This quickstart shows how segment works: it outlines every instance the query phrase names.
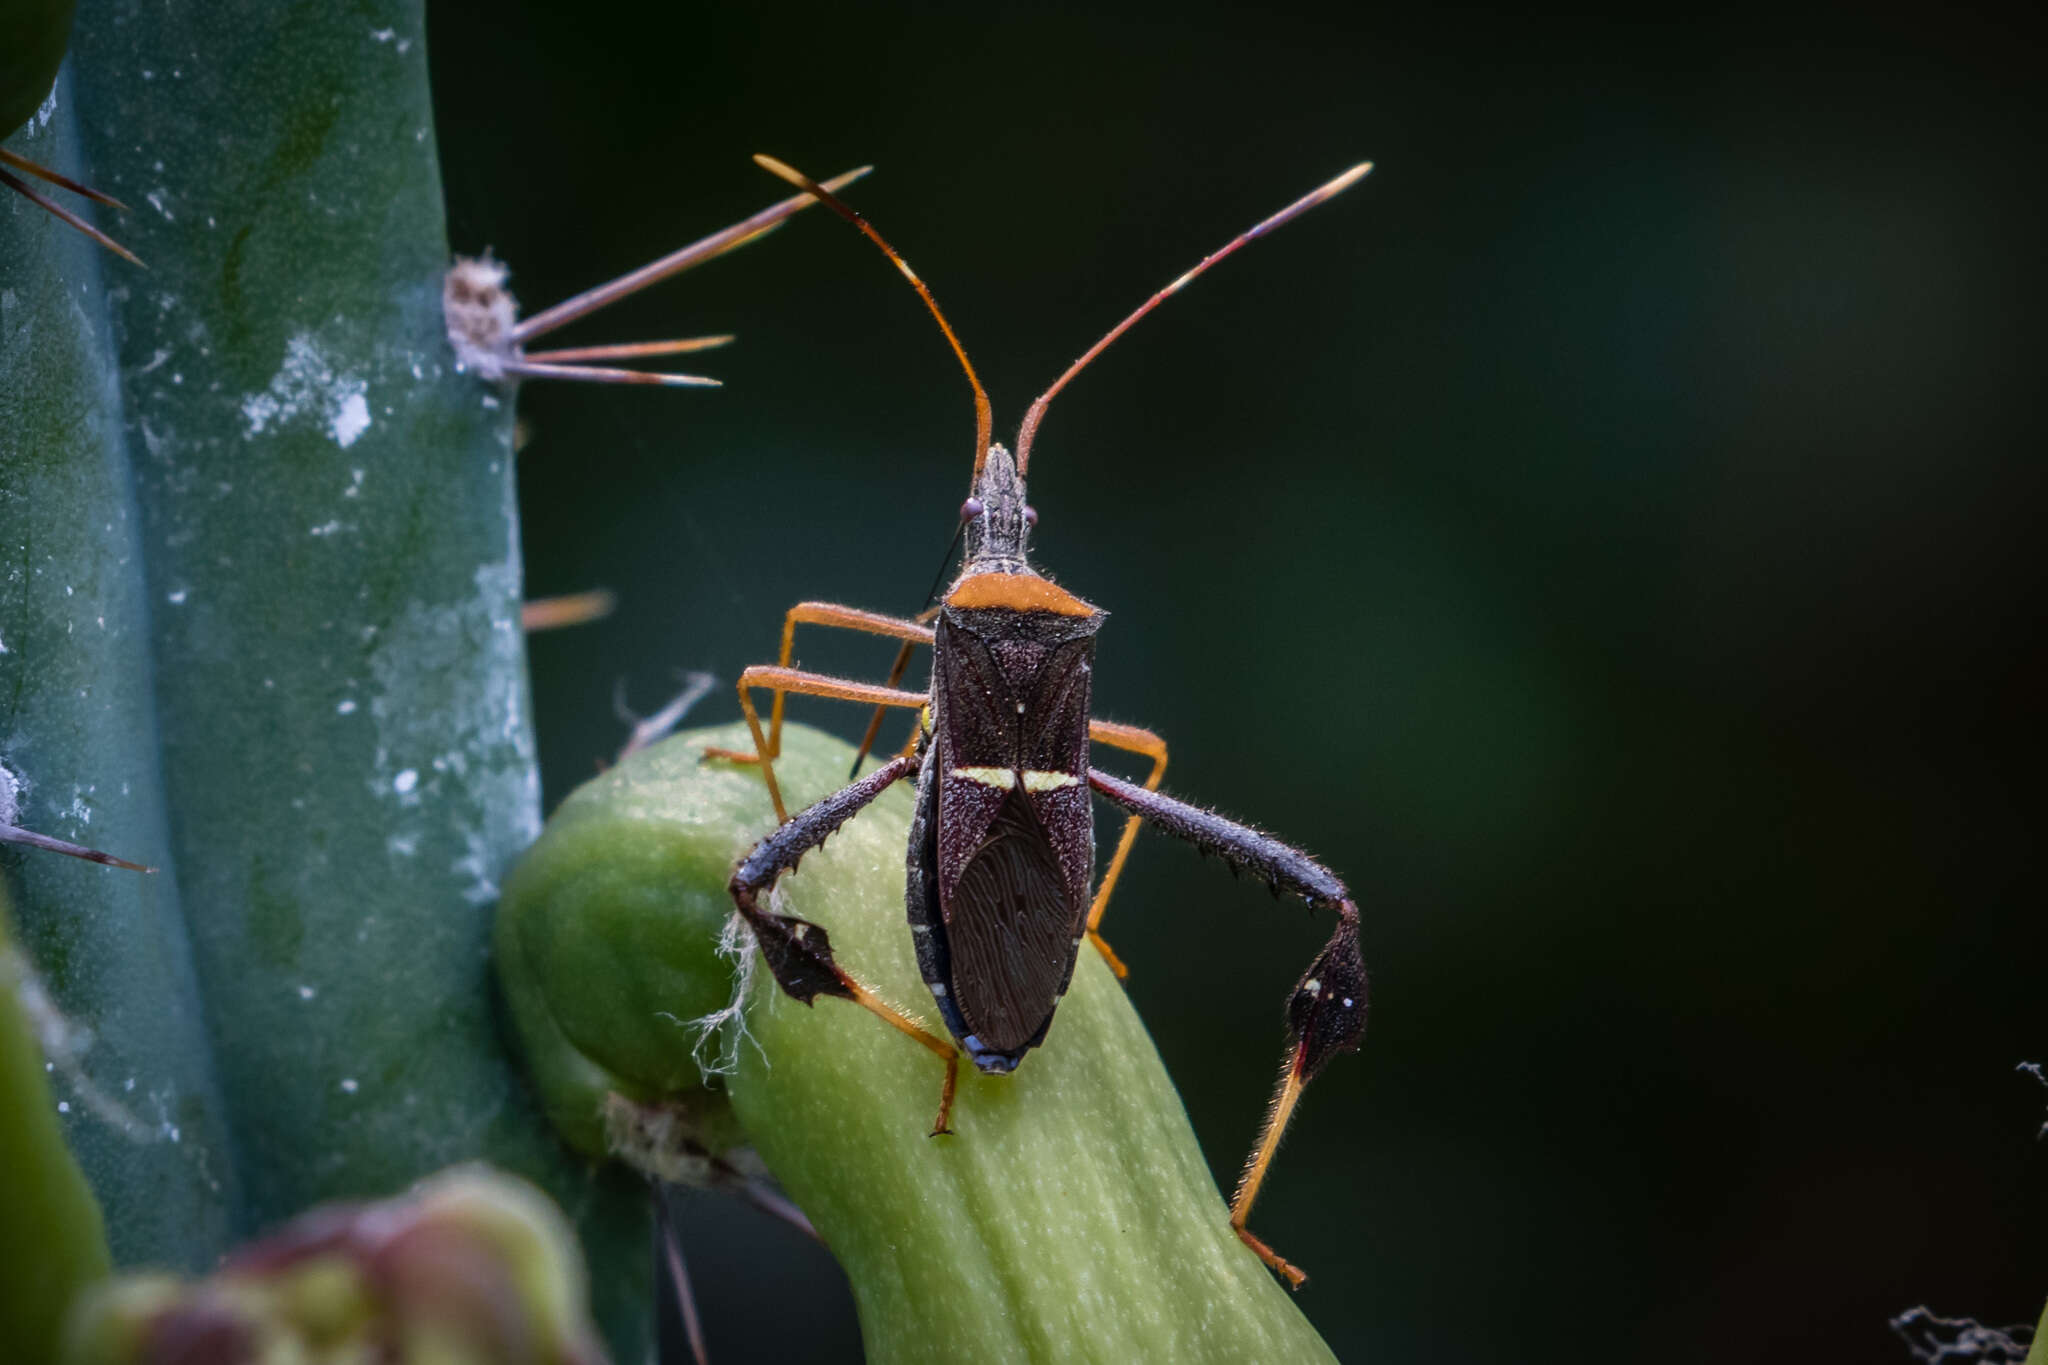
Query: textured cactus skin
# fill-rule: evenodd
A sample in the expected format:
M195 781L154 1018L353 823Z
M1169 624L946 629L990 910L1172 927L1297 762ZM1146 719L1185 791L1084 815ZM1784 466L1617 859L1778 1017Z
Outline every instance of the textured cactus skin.
M158 864L152 879L8 851L0 860L17 891L23 940L66 1011L95 1033L83 1066L154 1135L144 1140L74 1109L65 1129L106 1207L118 1261L200 1269L225 1247L323 1199L388 1195L440 1166L481 1156L541 1181L578 1222L614 1354L635 1361L646 1349L650 1275L644 1195L625 1177L595 1174L556 1143L504 1053L487 963L490 911L504 867L540 826L518 609L521 586L510 452L510 400L449 369L437 300L446 253L419 0L171 6L118 1L94 7L73 37L69 89L34 146L136 208L127 228L149 272L104 259L32 208L0 200L0 642L0 757L32 781L22 823Z
M936 1058L871 1015L831 997L805 1007L757 973L746 1016L755 1044L741 1045L727 1091L742 1132L816 1226L850 1277L869 1361L1318 1361L1332 1357L1287 1293L1235 1235L1171 1081L1127 997L1096 953L1085 951L1045 1044L1011 1077L984 1077L963 1066L951 1138L928 1138L943 1073ZM582 1113L600 1081L645 1097L676 1087L696 1104L691 1018L727 1003L733 977L715 946L732 904L725 885L738 858L774 824L757 771L700 757L705 745L750 748L744 725L686 733L628 758L567 798L509 880L497 931L507 996L551 1113ZM780 884L781 909L825 926L839 962L912 1013L932 1018L931 999L918 977L902 899L911 792L903 784L853 819ZM788 727L777 772L793 805L814 800L844 782L852 747L801 726Z
M157 729L140 522L130 473L102 252L85 239L16 195L0 195L0 553L0 760L26 780L21 824L166 869L148 877L11 847L0 858L16 896L18 935L66 1014L94 1033L85 1066L132 1114L141 1131L106 1124L74 1107L66 1134L114 1216L108 1229L117 1259L198 1270L229 1243L241 1210L241 1184L200 1008L180 885L174 874ZM48 163L76 168L81 153L62 84L58 110L46 127L25 130L13 145Z

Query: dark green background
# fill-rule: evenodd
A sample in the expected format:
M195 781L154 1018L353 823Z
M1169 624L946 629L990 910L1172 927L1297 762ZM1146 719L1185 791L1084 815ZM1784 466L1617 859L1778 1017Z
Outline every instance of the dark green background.
M1175 746L1169 787L1296 839L1348 877L1365 907L1376 1007L1364 1048L1314 1087L1255 1222L1315 1277L1300 1302L1347 1360L1905 1360L1884 1319L1917 1303L1998 1322L2033 1319L2048 1288L2048 1094L2013 1066L2048 1057L2039 867L2038 366L2037 67L2020 35L1966 18L1582 22L1470 13L1335 22L1186 4L1152 11L437 3L432 53L455 244L502 254L530 309L738 218L783 193L746 156L768 150L818 175L877 162L853 196L929 280L979 363L1007 433L1037 390L1128 308L1230 235L1360 157L1381 167L1364 185L1232 261L1136 330L1052 408L1035 464L1041 562L1111 612L1096 673L1101 715L1156 726ZM617 744L613 681L651 711L680 666L733 674L772 653L783 608L806 596L916 610L965 490L972 434L966 388L910 290L844 225L814 214L569 336L606 340L737 330L739 346L698 359L723 392L527 389L522 486L533 592L617 588L614 619L532 645L551 800ZM1321 938L1300 914L1156 837L1142 842L1107 929L1223 1184L1233 1177L1277 1065L1283 993ZM792 1307L831 1267L754 1219L691 1200L685 1226L719 1361L849 1357L851 1327L811 1327ZM814 636L804 663L877 676L893 647ZM857 733L852 708L798 703L802 714ZM698 716L735 712L723 687Z

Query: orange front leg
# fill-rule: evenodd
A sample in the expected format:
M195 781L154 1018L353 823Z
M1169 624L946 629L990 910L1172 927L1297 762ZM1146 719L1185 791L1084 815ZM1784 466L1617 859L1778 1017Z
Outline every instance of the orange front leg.
M824 625L905 640L906 646L932 643L933 629L920 623L831 603L803 602L789 609L785 618L777 664L786 670L792 666L795 629L799 623ZM766 746L751 753L713 748L706 749L705 756L745 763L777 758L784 715L784 692L775 691ZM889 679L892 687L900 675L900 669Z
M741 707L756 746L755 755L735 755L729 751L707 750L705 756L759 762L779 822L786 823L789 818L773 768L774 749L765 735L750 693L761 688L774 689L778 706L784 693L796 693L882 706L921 709L929 702L927 693L909 692L772 665L756 665L743 670L737 685Z

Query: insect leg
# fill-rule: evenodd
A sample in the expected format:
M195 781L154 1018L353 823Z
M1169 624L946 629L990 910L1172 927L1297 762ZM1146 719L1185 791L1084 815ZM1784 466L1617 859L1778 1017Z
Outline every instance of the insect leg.
M755 755L739 755L727 750L706 750L705 757L759 762L779 821L787 822L789 818L773 769L773 750L763 732L750 692L757 688L774 688L779 696L787 692L886 706L922 709L929 701L927 693L904 691L777 666L756 665L743 670L737 685L741 706L756 745ZM765 761L756 757L762 754L770 755Z
M1086 934L1120 980L1128 975L1128 970L1097 931L1109 899L1132 848L1143 817L1134 813L1128 819L1091 905L1086 922ZM1142 728L1103 721L1091 721L1089 734L1092 741L1152 758L1153 766L1144 783L1145 790L1156 791L1165 771L1168 756L1165 741L1155 733Z
M934 632L930 626L836 604L820 602L799 603L786 613L778 661L779 667L788 668L792 665L795 628L799 623L825 625L904 640L905 645L886 685L895 687L908 660L908 650L916 644L931 644ZM705 755L739 762L756 762L764 754L770 761L778 756L784 709L783 693L777 690L773 701L768 749L753 753L708 748Z
M1360 951L1358 910L1344 884L1326 868L1290 846L1210 812L1091 768L1089 779L1092 789L1168 833L1264 878L1277 893L1284 890L1315 907L1333 908L1339 919L1332 936L1292 991L1286 1008L1287 1044L1282 1079L1233 1198L1230 1221L1238 1236L1295 1289L1307 1278L1246 1228L1247 1217L1304 1087L1334 1054L1356 1049L1365 1023L1366 977Z
M937 594L944 581L945 569L965 531L966 523L964 519L958 527L927 597L927 606L914 618L917 625L926 626L938 616ZM848 775L849 782L855 777L873 746L885 717L885 708L877 707L859 745ZM887 686L897 686L906 670L915 644L907 639L900 647L887 679ZM921 727L913 726L909 737L900 753L914 752L921 737Z
M794 868L803 857L890 786L916 770L917 759L899 755L852 784L802 810L756 846L736 870L728 886L737 907L753 929L764 959L783 991L808 1006L821 994L846 999L866 1008L940 1057L947 1064L939 1110L932 1134L950 1133L949 1120L957 1081L958 1053L954 1046L887 1002L836 963L827 931L816 923L762 909L758 898L782 872Z
M848 775L848 781L858 775L860 767L872 749L886 715L887 708L877 706L874 710L868 726L859 744ZM906 671L915 647L914 642L907 640L900 646L884 684L896 688ZM918 735L917 730L914 726L910 743L913 748Z

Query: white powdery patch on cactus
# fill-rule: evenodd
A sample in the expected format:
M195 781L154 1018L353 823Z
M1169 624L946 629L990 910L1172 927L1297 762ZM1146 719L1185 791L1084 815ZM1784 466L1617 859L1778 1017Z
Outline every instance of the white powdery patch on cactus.
M367 398L367 382L356 374L336 371L308 334L302 333L288 340L284 362L265 390L244 396L241 405L246 437L253 438L302 418L323 424L330 439L344 450L354 444L372 424Z
M329 435L342 449L350 446L372 425L365 392L352 392L345 397L329 422Z
M474 907L494 903L499 895L499 888L493 877L495 852L478 829L464 830L465 853L451 862L451 870L470 879L462 894L465 901Z
M437 607L415 602L379 634L369 660L372 682L366 708L377 730L370 790L400 812L400 824L385 844L390 857L442 856L465 881L463 899L478 907L496 900L504 869L540 832L539 780L523 687L523 639L519 619L520 567L511 559L478 567L472 596Z

